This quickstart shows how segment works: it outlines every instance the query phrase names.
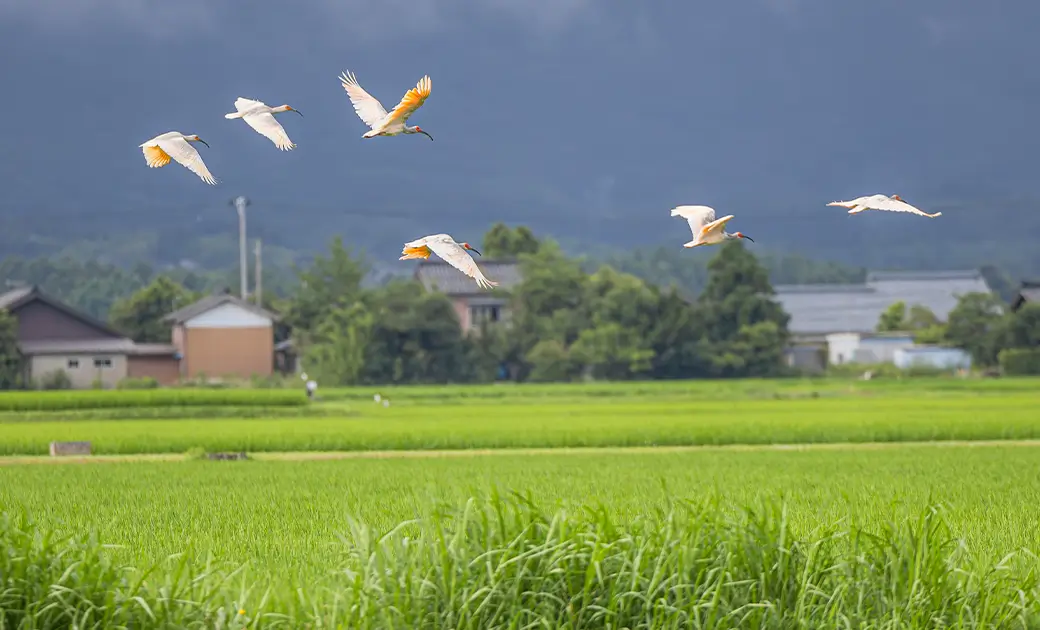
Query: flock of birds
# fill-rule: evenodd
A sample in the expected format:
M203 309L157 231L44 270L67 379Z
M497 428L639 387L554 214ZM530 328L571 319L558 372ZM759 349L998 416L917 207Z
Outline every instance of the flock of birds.
M406 92L398 104L388 113L380 102L361 87L353 73L345 72L338 77L358 116L370 129L361 137L394 136L401 134L422 134L433 140L432 136L418 126L408 126L407 121L423 104L431 93L432 85L429 76L425 76ZM448 234L433 234L404 244L400 260L426 259L435 254L476 282L481 288L491 289L499 284L486 278L468 252L481 253L466 242L457 242ZM216 182L192 142L209 145L198 136L172 131L157 136L140 145L148 167L159 168L174 160L213 186ZM287 104L272 108L261 101L239 97L235 102L236 111L225 115L226 119L241 119L257 132L269 139L279 150L288 151L296 147L274 115L290 111L304 115ZM726 225L735 215L728 215L717 219L713 207L701 205L681 205L672 209L670 214L687 220L694 238L682 246L688 248L717 244L733 238L755 241L741 232L725 232ZM875 194L846 201L834 201L825 205L847 207L849 214L856 214L868 209L909 213L931 218L940 216L941 212L927 213L906 202L898 195Z

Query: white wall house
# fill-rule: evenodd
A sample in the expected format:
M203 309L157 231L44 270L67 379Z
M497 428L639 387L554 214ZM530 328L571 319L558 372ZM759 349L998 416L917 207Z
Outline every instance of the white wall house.
M828 362L833 365L839 365L852 363L861 364L870 364L889 363L893 362L897 350L914 347L912 335L870 335L858 333L833 333L825 336L828 348Z
M946 370L967 370L971 368L972 362L970 354L961 349L935 346L919 346L911 348L905 348L894 351L893 363L901 369L908 369L912 367L925 367Z

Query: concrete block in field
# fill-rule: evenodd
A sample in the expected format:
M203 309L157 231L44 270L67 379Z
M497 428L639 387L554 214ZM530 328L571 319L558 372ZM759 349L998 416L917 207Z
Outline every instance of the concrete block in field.
M76 441L72 442L50 442L50 456L56 456L85 455L91 455L91 442L87 441Z

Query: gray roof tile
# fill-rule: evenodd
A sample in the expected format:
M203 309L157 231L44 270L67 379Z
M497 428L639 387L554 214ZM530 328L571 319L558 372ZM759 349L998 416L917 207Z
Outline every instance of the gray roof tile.
M171 355L178 351L174 346L167 344L136 344L128 338L115 338L113 339L62 340L41 340L20 342L19 346L22 353L28 355L67 354L77 354L81 353L143 355Z
M1023 302L1030 303L1040 303L1040 281L1023 281L1015 297L1015 303Z
M928 307L940 320L945 321L949 313L956 305L958 295L974 292L992 292L979 271L966 271L910 272L870 272L864 285L779 285L775 287L776 297L790 317L789 329L795 335L816 335L837 332L869 332L874 330L881 315L891 304L901 300L909 306L918 305Z
M252 303L230 294L213 294L205 297L194 303L184 307L165 316L162 320L177 324L185 322L226 303L233 304L253 313L270 318L275 321L279 319L277 315Z
M420 261L415 273L415 278L421 282L427 290L438 290L450 296L479 295L489 292L478 287L477 283L444 261ZM478 261L478 266L488 279L499 283L497 288L508 291L521 282L520 264L512 261L489 261Z
M11 305L16 304L23 299L34 292L35 286L25 286L0 294L0 309L6 309Z

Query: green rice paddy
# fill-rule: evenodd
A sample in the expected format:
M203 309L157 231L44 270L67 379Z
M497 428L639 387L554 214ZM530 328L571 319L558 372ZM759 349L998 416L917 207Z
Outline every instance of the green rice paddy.
M43 454L50 440L90 439L96 453L169 453L175 460L0 466L0 579L0 627L67 627L70 618L88 619L78 627L327 627L812 628L1040 627L1040 445L974 442L1040 437L1040 388L1027 381L948 382L739 382L714 389L708 383L595 385L583 400L580 387L399 389L379 392L392 400L388 408L372 401L372 390L335 390L298 417L148 419L0 420L0 453ZM196 461L176 455L195 447L259 453L251 462ZM501 449L526 447L550 450L455 457L412 457L406 449ZM400 452L332 460L309 459L307 451L380 450ZM562 449L557 447L611 447L746 444L742 449ZM788 450L765 447L780 443L820 445ZM58 597L63 588L80 594L78 598Z

